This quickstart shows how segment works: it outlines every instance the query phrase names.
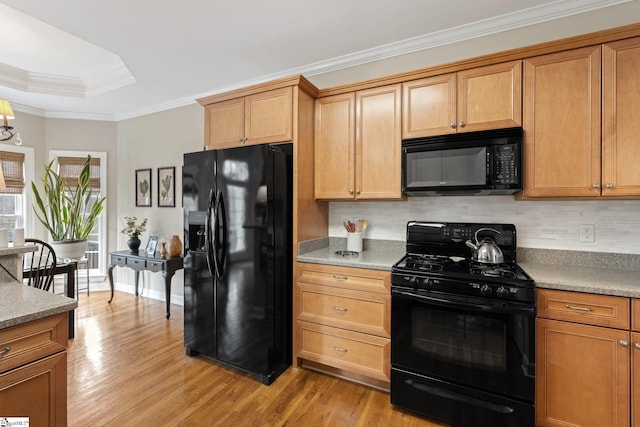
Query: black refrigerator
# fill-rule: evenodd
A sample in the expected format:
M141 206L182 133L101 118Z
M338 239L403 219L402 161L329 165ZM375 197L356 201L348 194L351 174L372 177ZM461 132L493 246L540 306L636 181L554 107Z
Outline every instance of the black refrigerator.
M292 147L291 143L270 146L265 144L218 150L211 150L185 154L182 172L184 223L184 341L187 356L199 355L241 370L259 378L263 383L269 385L291 364L292 318Z

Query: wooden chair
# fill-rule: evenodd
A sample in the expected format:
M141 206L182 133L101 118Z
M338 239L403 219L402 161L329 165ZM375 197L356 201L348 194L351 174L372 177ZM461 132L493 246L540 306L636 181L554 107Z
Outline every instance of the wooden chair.
M54 278L54 268L57 262L56 254L52 247L47 243L38 239L26 238L24 243L36 245L38 249L34 252L30 254L25 254L23 264L23 277L27 285L48 291L53 289L52 285Z

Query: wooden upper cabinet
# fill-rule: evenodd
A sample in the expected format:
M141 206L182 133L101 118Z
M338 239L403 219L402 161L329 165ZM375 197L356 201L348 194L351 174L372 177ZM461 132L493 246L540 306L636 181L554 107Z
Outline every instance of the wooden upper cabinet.
M600 80L601 46L595 46L535 57L524 61L524 87L523 126L525 134L524 147L524 197L580 196L600 196Z
M403 83L403 138L410 138L520 126L522 122L522 65L520 60L505 63L475 68L458 72Z
M206 147L210 149L226 148L252 144L282 142L292 140L293 106L293 91L291 87L285 87L211 104L205 106L205 135Z
M324 97L316 99L315 156L315 199L398 199L402 197L401 184L401 85L397 84L349 93Z
M316 99L315 154L315 197L319 199L354 199L353 190L355 186L355 93L348 93Z
M640 196L640 114L640 37L603 45L603 90L602 191L602 196Z

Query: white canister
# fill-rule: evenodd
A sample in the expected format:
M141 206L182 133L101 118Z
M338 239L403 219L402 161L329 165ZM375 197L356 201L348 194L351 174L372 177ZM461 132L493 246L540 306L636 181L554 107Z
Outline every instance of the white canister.
M3 228L1 229L0 230L0 248L7 248L8 246L8 230Z
M17 228L13 230L13 245L14 247L19 246L25 246L24 228Z
M351 232L347 234L347 250L355 252L362 252L363 248L363 239L362 232Z

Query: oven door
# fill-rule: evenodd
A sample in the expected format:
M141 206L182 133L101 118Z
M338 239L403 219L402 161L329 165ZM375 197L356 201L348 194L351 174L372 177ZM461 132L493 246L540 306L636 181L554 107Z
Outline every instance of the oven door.
M526 420L521 425L533 423L532 415L535 387L535 305L523 304L403 288L393 288L392 293L391 347L392 377L392 404L402 400L398 393L406 393L408 400L419 399L423 407L429 399L427 395L436 396L431 402L442 409L445 401L480 407L496 415L503 425L513 425L504 423L502 416L512 416L515 411ZM403 378L400 385L397 378Z

